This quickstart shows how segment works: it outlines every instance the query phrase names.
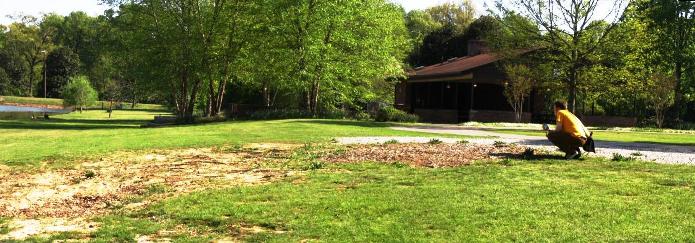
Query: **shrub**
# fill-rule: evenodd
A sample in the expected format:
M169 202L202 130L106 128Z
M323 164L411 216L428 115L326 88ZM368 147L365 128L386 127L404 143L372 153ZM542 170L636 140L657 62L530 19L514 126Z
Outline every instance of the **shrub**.
M499 148L503 147L507 147L510 145L503 141L495 141L493 144L493 146Z
M439 139L435 138L433 139L432 139L427 143L430 144L434 145L441 144L444 142Z
M636 159L636 158L628 156L627 157L622 155L618 153L613 153L612 161L620 162L629 161L635 161Z
M390 139L392 140L389 140L383 143L386 145L391 144L399 144L399 141L395 139Z
M323 111L316 115L306 110L298 109L269 109L267 110L260 110L252 113L244 118L252 120L264 120L287 119L303 119L310 118L333 119L344 119L348 117L345 112L341 110L333 110Z
M407 113L390 106L386 106L379 109L374 119L378 122L404 122L413 123L419 121L419 117L416 115Z
M534 158L535 152L536 151L532 148L526 148L522 155L525 160L529 160L533 158Z
M65 106L74 106L79 108L80 112L85 108L90 105L97 101L97 93L92 87L89 80L84 76L77 76L79 77L72 78L69 83L65 86L63 91L64 101Z

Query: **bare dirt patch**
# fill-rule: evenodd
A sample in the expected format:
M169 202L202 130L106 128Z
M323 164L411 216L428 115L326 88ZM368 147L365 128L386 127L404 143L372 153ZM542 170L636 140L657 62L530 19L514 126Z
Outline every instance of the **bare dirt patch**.
M343 153L336 153L329 155L324 159L330 162L345 163L355 163L368 161L390 163L403 163L417 167L429 167L433 168L462 166L470 164L475 161L480 160L508 157L511 155L518 155L524 152L525 148L521 146L503 144L495 146L494 145L460 144L384 144L382 145L349 145Z
M275 161L287 160L297 146L281 144L254 144L245 146L151 151L147 153L139 152L119 152L95 161L84 161L74 169L49 171L32 174L0 170L0 175L3 179L0 183L0 217L12 218L9 224L12 229L10 236L15 239L40 234L69 231L94 227L95 224L85 221L92 216L103 214L118 208L136 209L165 198L199 190L244 185L263 184L298 173L279 169L261 169L263 164ZM0 240L9 236L0 236Z

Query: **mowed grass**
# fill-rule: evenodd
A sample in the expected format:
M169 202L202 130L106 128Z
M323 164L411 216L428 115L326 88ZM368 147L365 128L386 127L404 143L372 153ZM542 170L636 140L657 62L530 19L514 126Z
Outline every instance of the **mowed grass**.
M118 213L101 219L103 226L91 236L104 241L129 241L140 235L149 235L181 226L199 233L196 237L179 230L173 238L182 241L208 242L213 239L238 238L252 242L299 242L305 240L324 242L456 242L472 241L627 241L666 242L695 240L695 167L665 165L637 162L614 162L596 159L573 161L546 159L531 161L514 160L509 163L484 162L459 168L443 169L427 169L374 163L327 165L304 176L289 177L284 181L262 186L239 187L199 192L163 201L138 212ZM259 227L264 230L254 233L243 228Z
M666 132L649 132L627 131L594 130L594 140L599 141L626 142L647 143L673 145L680 145L695 146L695 134L668 133ZM545 136L545 132L538 130L501 129L496 128L491 130L492 131L501 133L522 135L535 136Z
M326 120L289 120L267 121L234 121L218 123L157 128L140 128L140 125L152 120L155 115L168 114L162 111L138 110L115 111L111 120L105 111L93 110L80 113L78 112L54 117L50 120L20 120L0 121L0 163L11 166L40 165L42 161L58 166L70 163L76 159L97 157L113 151L189 147L198 147L231 144L258 143L323 143L337 137L360 136L435 136L431 134L399 131L386 128L392 124L369 122Z

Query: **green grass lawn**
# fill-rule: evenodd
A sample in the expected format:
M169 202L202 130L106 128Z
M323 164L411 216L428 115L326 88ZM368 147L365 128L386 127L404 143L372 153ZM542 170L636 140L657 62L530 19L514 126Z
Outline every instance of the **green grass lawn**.
M180 241L207 241L236 235L253 242L297 242L308 239L324 242L426 242L503 241L692 241L695 237L695 167L661 165L637 162L613 162L596 159L572 162L549 159L533 161L514 161L510 164L484 163L454 169L426 169L380 164L328 165L323 169L310 172L304 179L289 177L284 181L268 185L204 191L167 200L137 212L121 212L102 218L102 228L93 235L99 241L130 241L137 235L148 235L180 225L204 234L195 237L184 233L177 236ZM239 225L258 226L274 232L240 235L236 229Z
M306 171L270 184L207 190L169 198L136 211L121 209L95 219L100 222L98 230L86 236L98 242L130 242L137 236L171 231L174 242L208 242L215 239L232 238L255 242L296 242L304 240L327 242L387 242L531 241L695 241L695 167L631 161L618 162L594 158L568 162L552 156L529 160L481 161L469 166L443 169L413 168L399 164L362 163L354 164L331 164L324 162L317 166L307 166L318 162L310 153L296 153L293 168ZM139 128L140 124L163 112L148 110L116 111L110 120L104 111L89 111L58 116L48 121L17 120L0 122L0 163L20 167L53 161L68 166L77 159L99 156L113 151L161 148L211 146L230 144L283 142L290 143L326 143L336 136L433 136L429 134L391 130L383 123L329 120L232 121L220 123L159 128ZM84 239L85 235L65 233L43 238L28 239L39 242L66 239ZM6 219L0 218L0 233L8 231ZM239 226L263 229L255 233L244 232ZM168 193L166 188L153 193Z
M594 139L597 141L631 142L676 145L687 145L691 146L695 145L695 134L666 133L664 132L649 132L627 131L594 130ZM492 131L501 133L522 135L537 136L545 136L545 132L538 130L530 130L504 129L497 128L490 130Z
M41 161L46 161L58 166L68 164L77 158L89 158L115 151L183 147L196 147L231 144L281 142L290 143L318 143L327 142L336 137L357 136L433 136L432 134L398 131L386 128L391 124L382 123L332 120L289 120L267 121L235 121L218 123L157 128L140 128L140 125L152 120L155 115L167 113L160 111L115 111L112 118L108 120L108 113L100 110L92 110L81 113L77 112L65 115L55 116L50 120L20 120L0 121L0 140L5 142L0 144L0 163L13 166L30 165L39 165Z

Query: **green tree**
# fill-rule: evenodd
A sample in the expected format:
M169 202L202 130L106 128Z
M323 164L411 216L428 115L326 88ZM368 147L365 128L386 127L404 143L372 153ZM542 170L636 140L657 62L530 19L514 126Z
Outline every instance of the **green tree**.
M648 29L655 41L660 44L654 46L654 49L664 64L670 66L675 79L676 84L674 88L676 111L676 118L679 118L684 109L684 74L691 72L695 67L694 63L695 61L695 3L691 1L656 0L651 1L641 0L636 2L638 11L644 16L643 22L647 23Z
M504 69L507 76L507 81L504 93L509 103L512 107L515 113L515 118L516 122L521 122L524 109L524 104L527 97L529 97L534 86L533 73L526 65L518 64L509 64L504 66Z
M43 29L38 27L38 19L30 16L22 16L22 22L16 22L10 25L9 31L6 38L6 50L14 54L13 56L20 56L19 61L23 62L26 69L26 75L22 75L24 78L23 83L25 83L22 88L24 89L23 95L30 96L34 96L35 91L34 87L41 74L39 67L45 58L47 52L52 46L51 37L53 33L53 29Z
M677 83L675 77L673 76L661 73L654 73L647 82L647 89L645 93L648 101L655 114L655 121L658 128L662 128L664 124L666 110L674 104L675 98L675 94L673 91Z
M431 15L432 19L438 22L443 26L451 26L455 34L463 34L471 23L474 21L476 13L475 8L470 0L460 0L458 1L446 2L442 4L428 8L426 12Z
M96 91L92 88L90 82L86 76L76 76L78 77L71 78L67 85L65 86L63 91L64 101L64 106L73 106L78 107L81 113L85 107L93 104L97 99L97 95Z
M303 106L313 114L318 114L320 108L333 108L348 101L355 97L349 94L358 91L354 88L362 86L372 88L374 80L394 76L403 76L402 60L408 48L408 34L404 21L403 10L398 6L382 0L350 1L346 2L305 0L297 1L282 0L273 2L272 13L277 13L274 29L269 36L282 37L279 48L285 49L287 59L282 61L291 67L292 72L288 76L304 98Z
M501 1L497 1L498 8L504 15L510 15L514 13L514 9L519 9L520 13L534 22L534 26L531 30L521 29L515 30L527 33L539 33L534 39L540 40L543 46L551 49L556 63L562 65L561 75L564 76L563 81L568 93L568 102L571 110L575 113L578 88L581 84L580 71L593 65L588 59L606 45L607 36L614 29L623 13L624 0L611 2L609 6L600 6L599 0L556 0L548 1L526 0L514 0L513 7L505 6ZM597 8L608 8L609 15L605 16L598 16ZM537 32L536 26L540 26L543 31Z
M63 88L73 76L77 75L79 71L79 57L70 49L66 47L61 47L51 51L46 59L47 96L53 98L61 98L62 96ZM43 94L43 87L41 87L41 90Z

